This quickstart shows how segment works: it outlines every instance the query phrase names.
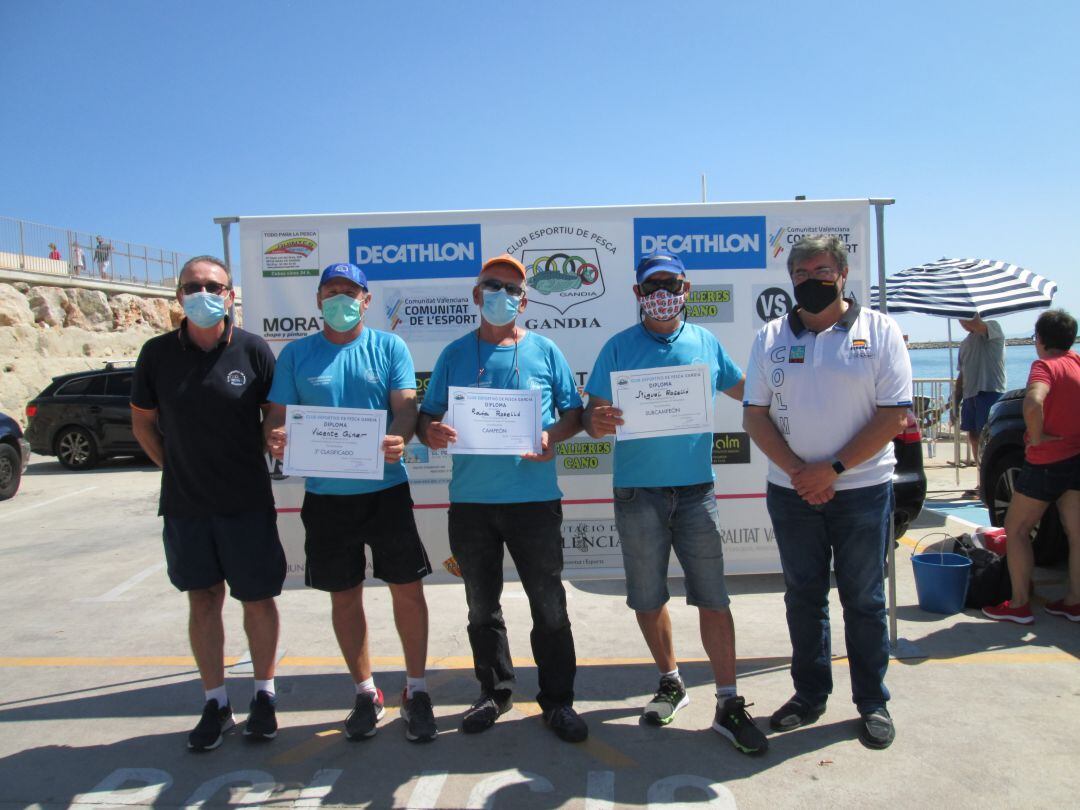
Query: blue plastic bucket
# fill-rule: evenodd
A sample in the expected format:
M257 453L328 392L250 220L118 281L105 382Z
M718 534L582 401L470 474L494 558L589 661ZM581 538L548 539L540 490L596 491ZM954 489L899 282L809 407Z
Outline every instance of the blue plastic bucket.
M963 609L970 578L971 560L959 554L939 552L923 552L915 554L911 557L920 608L925 611L949 615L957 613Z

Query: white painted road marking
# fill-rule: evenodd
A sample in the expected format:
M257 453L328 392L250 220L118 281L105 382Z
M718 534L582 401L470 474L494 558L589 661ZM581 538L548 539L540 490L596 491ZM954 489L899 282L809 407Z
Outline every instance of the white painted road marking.
M143 570L101 596L93 597L85 597L73 600L77 602L117 602L130 601L131 597L122 597L124 593L148 577L163 569L165 562L159 562Z
M3 512L5 519L15 515L48 505L64 499L87 493L98 488L97 486L92 486L37 503L9 512Z

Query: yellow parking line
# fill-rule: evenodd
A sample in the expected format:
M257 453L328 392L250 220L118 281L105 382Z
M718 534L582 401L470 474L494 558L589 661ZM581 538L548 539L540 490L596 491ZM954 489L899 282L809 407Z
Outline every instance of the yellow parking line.
M314 756L338 742L343 732L336 729L329 729L315 733L315 736L269 760L271 764L291 765L300 763Z

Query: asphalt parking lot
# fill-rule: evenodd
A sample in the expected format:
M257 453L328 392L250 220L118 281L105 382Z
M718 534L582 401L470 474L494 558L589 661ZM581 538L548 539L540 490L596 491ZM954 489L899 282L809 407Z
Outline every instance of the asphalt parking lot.
M431 745L409 744L397 711L405 671L385 589L373 586L365 596L378 682L388 697L388 711L374 740L349 744L341 729L353 695L331 631L326 595L296 589L281 596L282 655L277 678L281 732L271 744L249 744L235 731L216 752L193 756L184 744L201 708L202 695L186 639L186 603L165 578L156 505L158 471L122 459L81 475L65 472L54 460L34 456L18 497L0 504L0 807L202 806L590 808L671 806L756 808L887 805L893 807L1067 807L1078 795L1076 719L1080 717L1080 626L1042 613L1028 628L987 622L972 612L946 617L919 610L908 555L918 537L943 530L944 518L925 512L897 552L900 658L888 673L898 740L885 752L865 750L856 740L841 621L834 622L835 691L826 714L814 725L772 739L764 757L746 758L710 729L714 705L711 680L697 636L695 615L677 595L671 606L681 664L692 702L666 729L642 726L638 716L658 680L618 581L573 582L567 588L579 659L577 707L590 724L591 738L580 746L562 743L544 727L533 699L537 683L528 645L529 609L518 585L509 583L504 604L520 675L515 708L485 735L459 733L460 715L476 696L465 626L464 594L458 584L428 586L431 621L429 681L441 734ZM731 577L739 663L739 684L760 723L791 694L780 576ZM238 607L225 608L230 695L241 722L251 689ZM1064 571L1038 571L1039 595L1054 599L1064 590Z

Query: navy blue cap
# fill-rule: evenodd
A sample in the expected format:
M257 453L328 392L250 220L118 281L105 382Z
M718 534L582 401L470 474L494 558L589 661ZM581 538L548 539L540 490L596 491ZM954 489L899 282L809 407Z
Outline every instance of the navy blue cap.
M324 269L320 278L319 287L336 278L343 278L359 285L366 291L368 288L368 283L365 275L359 267L350 263L336 263L330 265Z
M636 268L636 277L639 284L653 274L657 272L668 272L673 274L685 276L686 270L681 260L675 255L666 251L657 250L643 257Z

